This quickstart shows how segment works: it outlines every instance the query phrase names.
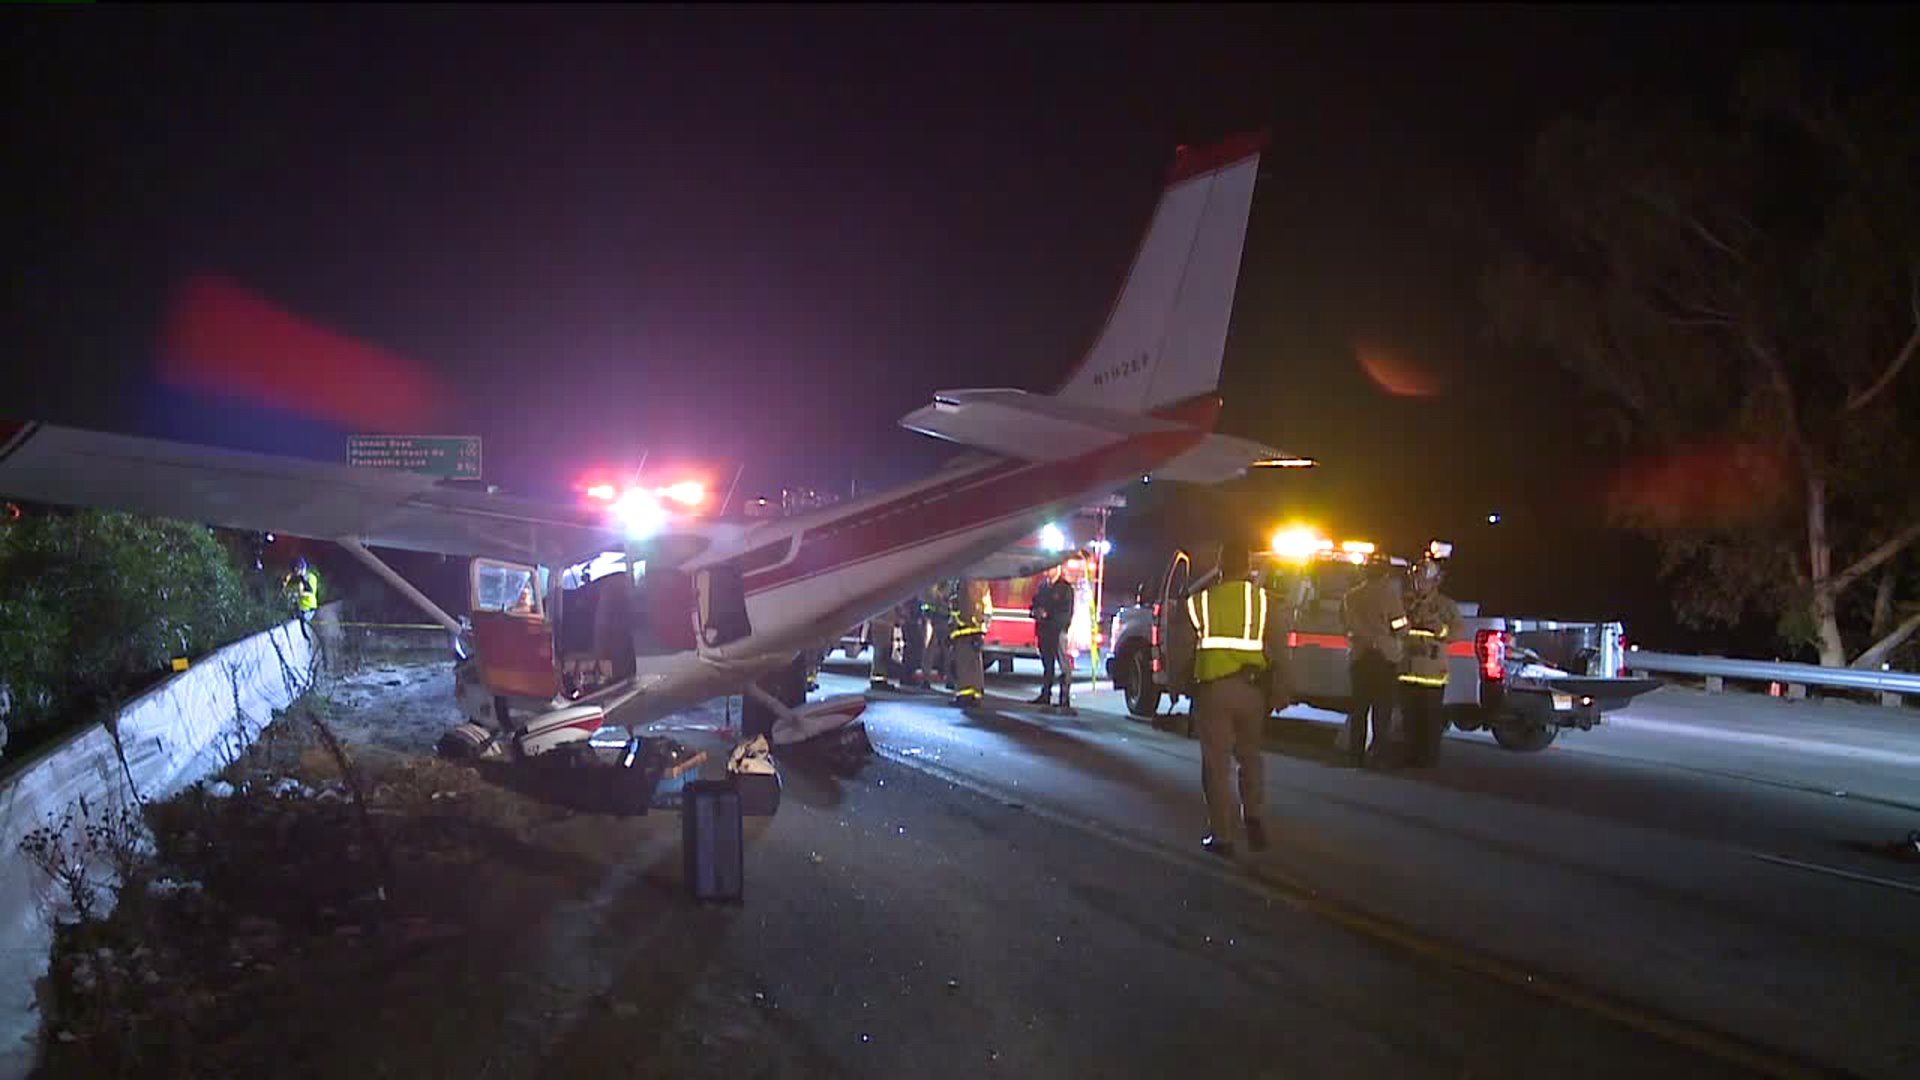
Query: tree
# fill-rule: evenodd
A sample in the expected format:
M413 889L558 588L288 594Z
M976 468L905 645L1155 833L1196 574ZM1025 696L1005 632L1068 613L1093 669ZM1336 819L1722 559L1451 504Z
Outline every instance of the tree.
M1776 616L1784 637L1816 645L1822 665L1845 665L1850 626L1877 634L1858 659L1875 664L1920 627L1920 613L1895 618L1902 562L1920 539L1920 484L1916 484L1915 384L1920 382L1920 167L1920 97L1895 86L1847 96L1806 86L1791 63L1769 58L1748 67L1726 109L1691 110L1672 103L1618 101L1547 130L1534 149L1527 228L1484 282L1493 328L1507 342L1538 350L1596 394L1608 435L1627 462L1614 476L1607 505L1616 523L1652 534L1660 548L1679 615L1696 625L1761 612Z
M160 676L173 656L198 656L285 619L284 609L250 596L231 558L208 527L92 510L73 513L38 513L0 530L0 581L8 584L0 599L0 688L4 688L4 721L22 731L80 719L134 685Z

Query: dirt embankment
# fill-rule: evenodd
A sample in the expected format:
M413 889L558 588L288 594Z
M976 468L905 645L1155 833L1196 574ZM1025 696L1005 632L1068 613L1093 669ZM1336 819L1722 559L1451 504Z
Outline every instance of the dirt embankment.
M377 663L330 683L275 721L245 757L211 781L135 815L76 822L70 837L94 836L97 850L118 852L125 880L112 914L61 927L43 994L45 1077L148 1077L513 1075L552 1052L550 1033L595 1017L627 1024L644 1003L606 1000L578 970L594 963L590 944L568 944L567 913L612 901L609 881L618 881L619 920L635 927L684 906L679 893L678 814L618 817L566 809L430 756L430 745L453 719L448 664Z

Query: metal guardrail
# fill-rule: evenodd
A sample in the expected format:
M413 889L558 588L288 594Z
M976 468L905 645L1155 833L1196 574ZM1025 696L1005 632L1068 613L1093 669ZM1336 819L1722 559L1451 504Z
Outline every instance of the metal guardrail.
M1920 695L1920 673L1897 671L1826 667L1801 663L1761 661L1713 656L1695 656L1635 650L1627 652L1625 666L1635 673L1691 675L1715 680L1724 679L1778 683L1788 686L1815 686L1871 692L1898 699L1901 695Z

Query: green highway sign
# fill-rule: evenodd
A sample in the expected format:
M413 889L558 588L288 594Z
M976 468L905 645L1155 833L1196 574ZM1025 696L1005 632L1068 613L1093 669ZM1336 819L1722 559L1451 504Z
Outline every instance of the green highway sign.
M481 439L477 436L432 436L354 435L349 437L349 465L356 467L392 469L457 480L481 480Z

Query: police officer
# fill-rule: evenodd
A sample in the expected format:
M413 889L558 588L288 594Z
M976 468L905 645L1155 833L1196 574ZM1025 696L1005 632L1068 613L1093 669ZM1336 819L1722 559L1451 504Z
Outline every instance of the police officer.
M1049 569L1030 606L1043 672L1043 680L1039 694L1027 704L1053 707L1052 692L1057 672L1060 686L1058 706L1063 709L1070 708L1071 679L1069 670L1068 635L1074 612L1076 597L1072 584L1065 579L1063 566L1057 565Z
M1342 609L1349 640L1349 670L1352 701L1347 720L1347 751L1351 765L1363 768L1367 761L1369 719L1372 727L1376 762L1385 754L1398 674L1404 654L1402 636L1409 625L1397 583L1392 579L1390 562L1383 556L1370 556L1364 568L1364 580L1343 597Z
M1265 797L1262 740L1265 719L1270 714L1269 683L1276 637L1272 632L1275 605L1269 603L1267 592L1250 581L1250 551L1244 543L1228 542L1221 547L1219 581L1186 599L1187 614L1196 634L1192 715L1195 734L1201 744L1202 782L1211 831L1201 840L1204 850L1230 857L1237 820L1244 820L1248 844L1256 852L1268 845L1263 823ZM1238 800L1234 793L1232 761L1238 761Z
M984 634L990 618L990 601L987 582L962 579L955 591L950 638L957 691L950 704L965 708L977 707L984 702Z
M1424 768L1438 763L1444 731L1442 706L1448 677L1447 645L1460 626L1459 606L1439 588L1444 576L1440 543L1435 543L1413 571L1407 614L1409 622L1405 669L1398 675L1407 765Z

